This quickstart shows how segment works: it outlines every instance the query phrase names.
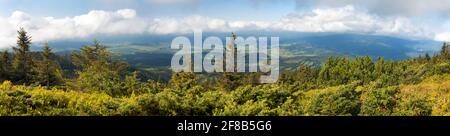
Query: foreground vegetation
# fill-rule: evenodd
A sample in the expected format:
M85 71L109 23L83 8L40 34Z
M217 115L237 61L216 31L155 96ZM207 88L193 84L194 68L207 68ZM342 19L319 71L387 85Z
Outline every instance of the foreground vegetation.
M229 73L208 75L191 73L173 73L171 80L167 83L152 80L146 81L141 81L139 72L130 67L127 63L111 59L111 53L97 41L92 45L81 48L79 52L73 52L70 57L70 61L76 68L66 69L62 67L55 54L51 53L51 49L45 46L43 52L33 53L28 50L31 40L24 30L19 30L18 45L12 54L6 52L2 53L0 78L3 82L0 87L0 116L151 116L173 116L188 115L227 116L231 115L258 116L272 115L277 116L318 116L322 115L369 116L441 116L450 115L450 50L447 44L443 45L441 52L431 57L427 54L422 57L399 61L387 61L379 57L375 62L369 57L360 57L353 59L338 57L330 57L320 68L302 64L295 70L284 71L282 76L278 83L270 84L258 84L258 74L235 74Z
M145 87L148 93L123 97L114 97L104 93L94 92L66 91L55 89L47 89L43 87L32 87L20 85L14 85L6 80L0 87L0 116L7 116L80 116L107 116L120 115L124 116L133 115L141 116L156 115L166 115L170 116L179 115L242 115L246 116L263 115L280 115L284 116L301 115L361 115L365 116L380 115L384 116L389 115L424 116L433 115L437 116L450 115L450 75L428 77L420 84L382 87L378 81L368 85L359 85L355 83L306 91L301 90L293 91L276 84L264 85L253 87L249 85L240 87L231 92L215 90L206 91L203 87L197 86L184 90L178 90L173 88Z

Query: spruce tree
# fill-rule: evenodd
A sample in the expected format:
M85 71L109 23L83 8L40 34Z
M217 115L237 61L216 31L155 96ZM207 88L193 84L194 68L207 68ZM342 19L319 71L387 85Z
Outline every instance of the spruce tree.
M360 80L364 82L365 83L367 83L373 80L375 77L373 74L375 69L375 65L372 60L369 56L364 56L366 57L358 57L354 60L352 62L351 71L353 74L352 80Z
M441 49L440 54L441 61L448 60L450 57L450 50L447 44L448 43L444 43Z
M189 62L186 62L191 72L176 72L172 73L172 76L168 86L170 86L176 90L180 91L184 91L189 89L197 85L197 77L193 72L193 65L192 60L191 62L189 58L188 61Z
M377 62L375 64L375 76L379 77L380 76L386 73L385 68L385 62L383 57L379 57L377 60Z
M35 77L38 79L35 79L39 84L44 85L47 87L50 87L48 86L59 84L62 80L61 68L60 67L52 58L54 55L52 52L51 48L49 47L47 43L46 43L44 47L41 55L42 57L42 59L38 65L38 66L36 69L38 75Z
M429 52L425 53L425 57L424 58L426 62L428 62L432 59L431 58L428 53Z
M226 66L228 62L226 62L226 59L231 58L234 60L234 65L233 69L234 73L232 73L224 72L222 76L222 83L219 85L225 90L230 91L235 89L240 86L244 84L244 82L242 81L244 77L243 74L238 73L237 70L238 68L235 60L237 55L237 48L235 44L235 41L237 37L237 35L233 32L231 35L231 39L230 43L228 43L226 51L231 53L226 55L224 60L224 64L225 70L227 69Z
M20 83L22 83L29 84L32 76L33 62L30 51L31 40L31 36L28 36L28 34L22 27L18 32L17 47L13 47L14 53L13 67L15 71L15 80Z
M0 61L0 81L6 80L10 80L11 63L10 60L9 53L6 49L5 51L1 53L0 58L1 56Z
M85 46L80 49L80 53L73 52L72 57L74 65L79 69L75 70L78 77L72 83L72 87L79 90L86 91L101 91L105 92L110 95L115 96L119 96L123 94L122 89L121 83L126 73L125 73L128 68L128 64L121 61L113 61L112 59L111 52L107 50L107 47L101 44L97 41L94 41L94 44L89 46Z

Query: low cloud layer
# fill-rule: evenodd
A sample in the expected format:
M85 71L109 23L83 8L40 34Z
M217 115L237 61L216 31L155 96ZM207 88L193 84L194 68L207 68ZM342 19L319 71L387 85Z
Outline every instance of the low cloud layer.
M351 32L372 34L393 35L405 35L410 37L414 37L431 38L433 34L432 32L428 32L426 26L418 26L413 24L409 19L400 17L392 17L384 18L379 16L373 15L363 12L358 11L352 6L347 6L339 8L317 9L312 11L305 14L292 14L282 18L274 27L279 28L283 30L305 32Z
M375 13L381 15L395 15L406 16L437 15L450 16L450 1L446 0L296 0L297 5L299 8L310 7L339 7L347 5L352 5L366 9L371 13Z
M337 8L320 8L304 13L293 13L285 16L276 21L229 21L218 18L211 18L197 15L180 18L167 17L163 18L147 18L139 16L134 9L123 9L115 11L109 11L95 10L85 14L77 16L60 18L48 17L38 17L31 14L18 11L13 12L9 17L0 17L0 48L10 47L15 45L16 31L19 27L24 27L33 37L33 41L38 42L63 39L80 38L96 35L138 34L161 34L188 33L194 30L200 30L212 32L249 31L257 30L274 31L315 32L349 32L384 35L395 35L416 38L423 38L444 41L450 40L450 31L433 31L438 29L430 29L428 25L414 23L407 18L401 17L382 17L357 10L352 6L346 6Z

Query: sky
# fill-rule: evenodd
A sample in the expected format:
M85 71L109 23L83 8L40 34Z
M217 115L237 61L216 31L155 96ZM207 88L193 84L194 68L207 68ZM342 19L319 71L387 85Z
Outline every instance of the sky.
M450 0L444 0L304 0L0 0L0 48L14 46L17 28L23 27L32 35L35 42L88 37L94 35L153 34L166 34L189 33L195 30L199 30L211 32L251 31L278 31L301 32L343 32L405 37L413 39L423 39L439 41L450 41Z

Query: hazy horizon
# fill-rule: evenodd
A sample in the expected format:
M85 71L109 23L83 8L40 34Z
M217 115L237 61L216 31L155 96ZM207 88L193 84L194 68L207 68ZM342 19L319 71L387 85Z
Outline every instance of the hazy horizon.
M19 27L25 28L33 37L33 41L38 43L48 41L68 39L80 39L98 36L156 35L177 34L184 34L199 30L206 32L258 31L271 32L349 33L392 36L413 39L433 40L441 42L450 40L450 2L443 0L419 1L412 2L404 0L396 0L392 1L382 0L377 2L364 0L360 1L352 0L337 1L327 0L312 1L308 0L289 0L285 1L273 0L244 0L240 1L234 0L229 1L221 0L217 1L205 0L133 0L129 1L123 0L70 0L66 1L48 0L37 1L19 0L0 0L0 42L0 48L10 47L15 45L16 32Z

